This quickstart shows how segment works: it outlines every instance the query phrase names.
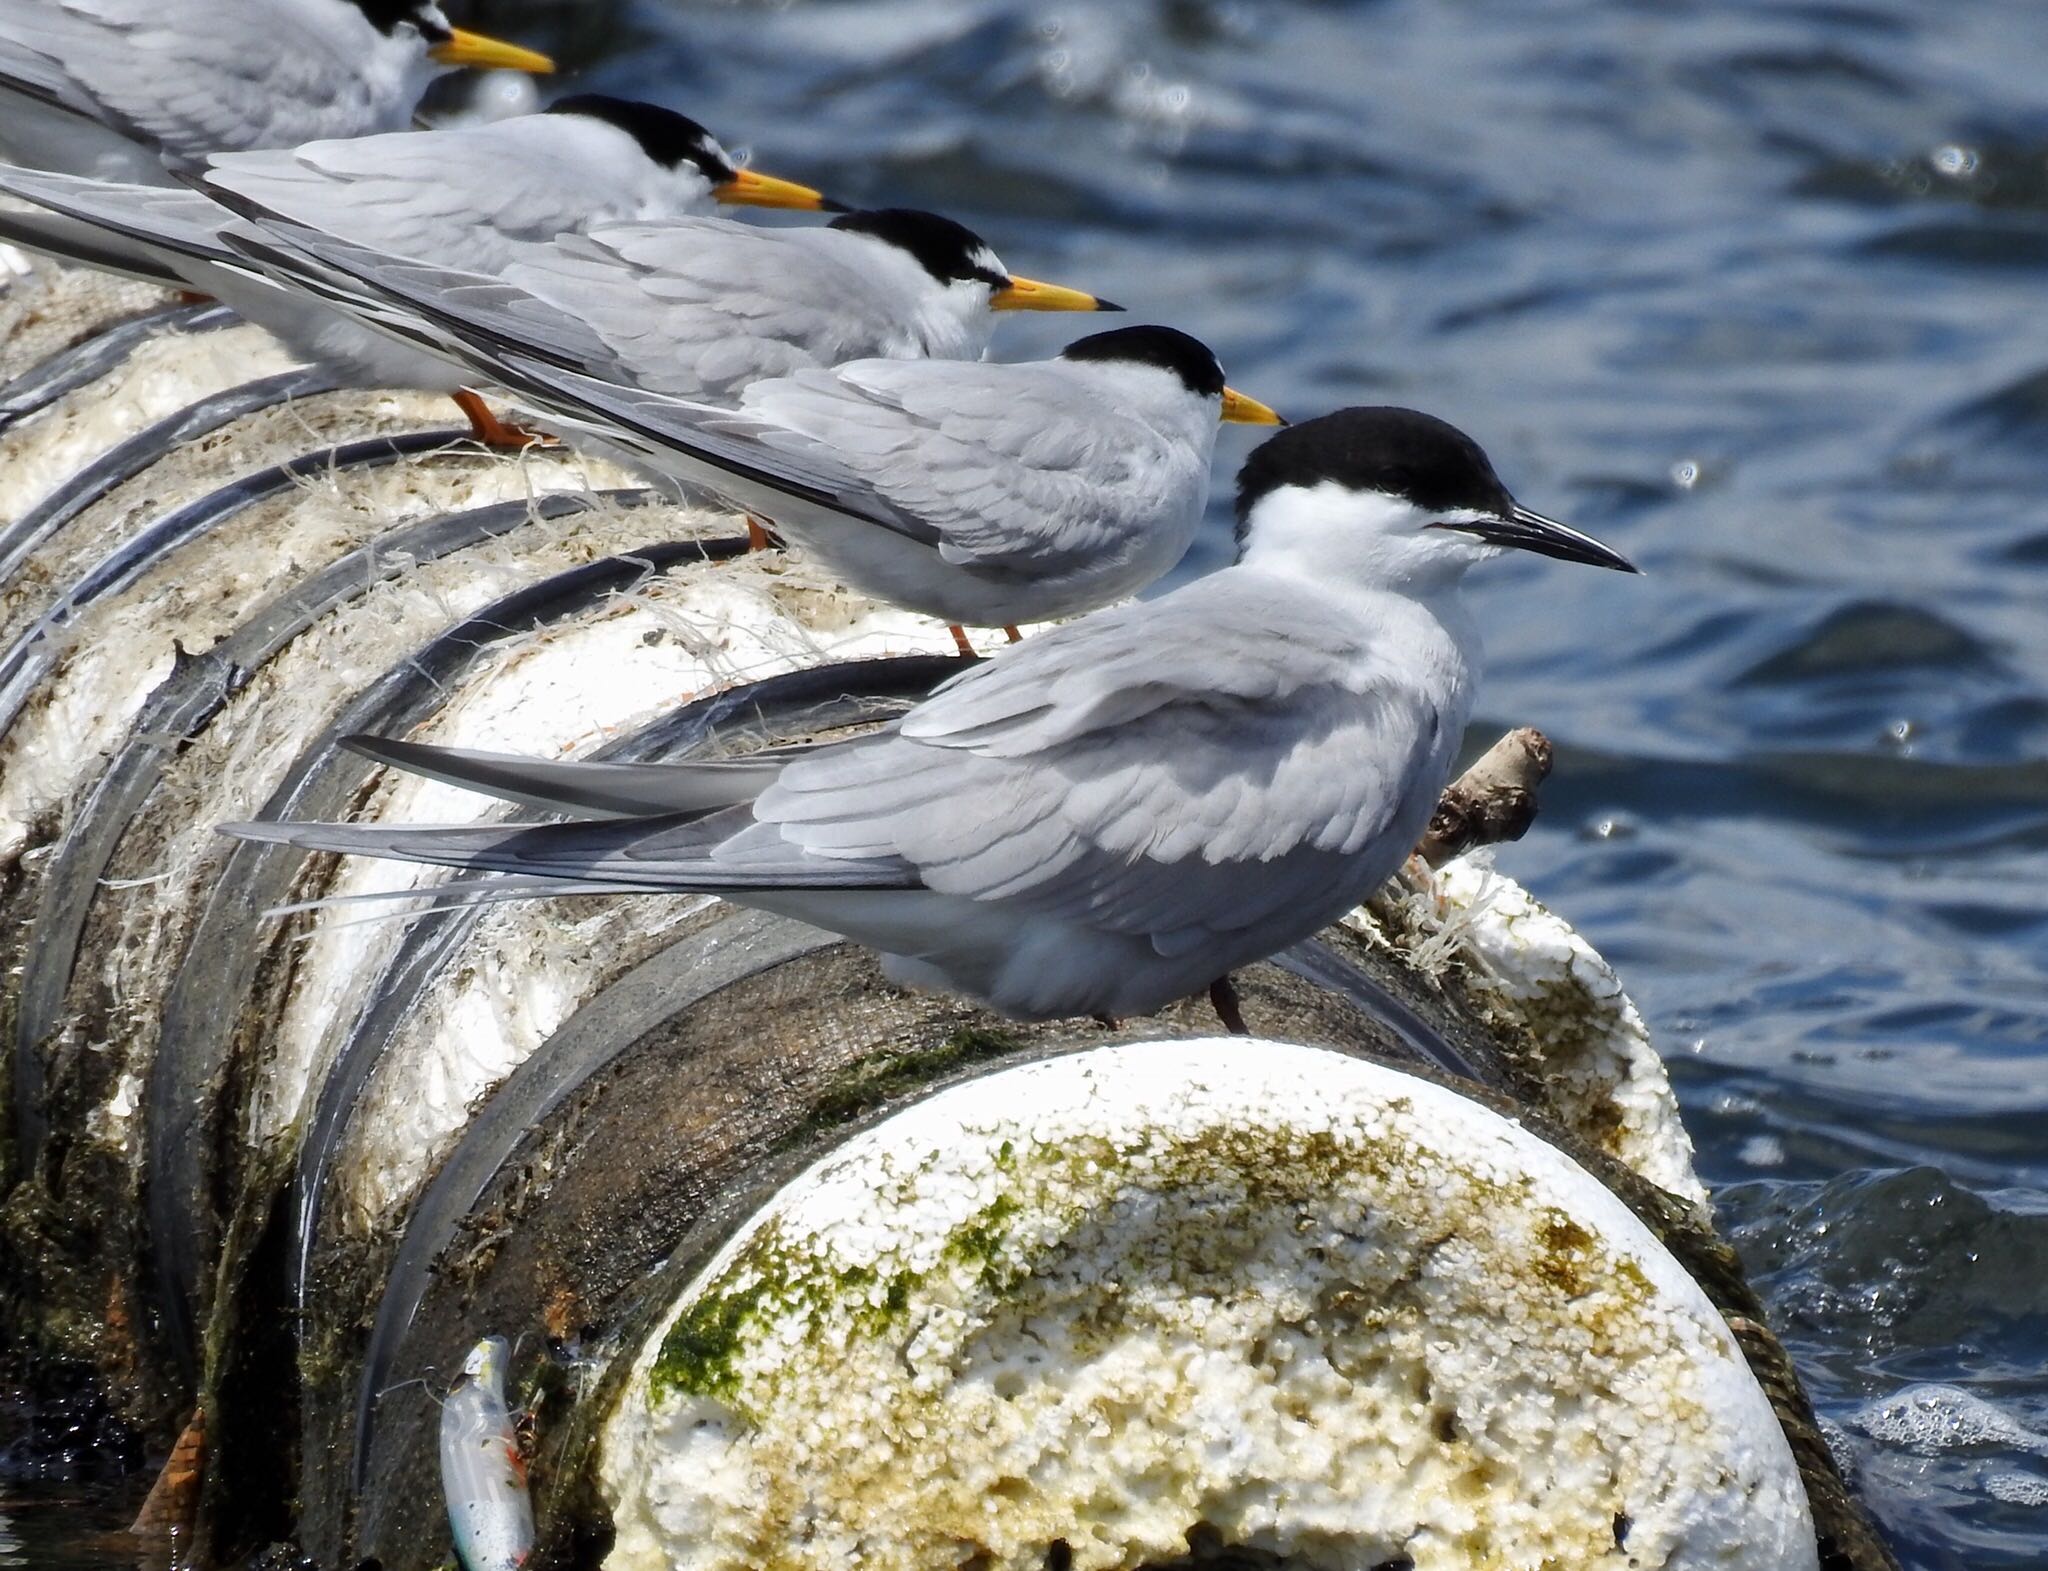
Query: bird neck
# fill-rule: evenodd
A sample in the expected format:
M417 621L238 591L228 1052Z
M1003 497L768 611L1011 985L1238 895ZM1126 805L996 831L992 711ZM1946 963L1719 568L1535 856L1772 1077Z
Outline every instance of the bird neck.
M919 354L934 359L979 360L988 348L994 325L987 284L972 280L944 281L935 277L917 259L898 246L864 233L828 229L798 232L832 237L831 243L820 238L819 244L852 242L848 265L869 278L883 296L903 303L899 326Z
M1455 604L1467 569L1484 553L1456 535L1425 528L1427 517L1401 497L1351 491L1330 481L1313 486L1285 487L1258 501L1242 527L1239 561L1266 571L1294 575L1339 589L1345 586L1405 595L1426 603Z
M1425 663L1456 671L1463 682L1478 671L1481 652L1477 628L1462 592L1466 564L1426 547L1418 551L1407 538L1342 527L1322 528L1312 515L1321 509L1296 506L1258 513L1233 571L1250 573L1287 585L1290 593L1326 606L1351 621L1428 655Z

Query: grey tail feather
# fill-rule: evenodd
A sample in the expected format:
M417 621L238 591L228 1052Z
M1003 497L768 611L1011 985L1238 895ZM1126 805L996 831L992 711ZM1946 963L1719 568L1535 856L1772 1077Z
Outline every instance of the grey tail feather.
M27 213L14 210L0 210L0 240L85 267L137 279L175 291L189 288L187 281L144 247L82 221L53 213Z
M504 800L535 807L605 817L637 817L708 813L750 801L773 782L787 758L745 758L667 763L561 761L430 746L360 734L345 739L344 746L379 763Z
M236 838L315 851L454 867L473 875L500 872L580 885L600 883L644 890L716 890L729 881L704 869L703 879L692 877L690 846L678 843L674 854L638 877L620 876L619 852L665 831L688 830L707 854L729 828L710 818L698 837L699 814L555 824L359 825L296 821L224 823L217 832Z
M408 888L363 891L290 902L266 908L262 915L269 918L358 906L396 907L406 902L421 902L415 909L383 909L367 920L414 919L449 910L528 899L594 895L610 896L662 894L639 885L495 874L472 878L460 878Z

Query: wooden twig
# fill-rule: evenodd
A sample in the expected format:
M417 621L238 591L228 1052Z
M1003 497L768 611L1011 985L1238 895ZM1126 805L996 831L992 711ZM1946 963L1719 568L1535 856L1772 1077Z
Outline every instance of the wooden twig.
M191 1532L196 1516L205 1463L204 1411L199 1409L185 1428L129 1531L140 1538L181 1538Z
M1507 733L1444 791L1416 853L1433 868L1477 846L1520 839L1538 812L1538 788L1552 766L1553 750L1548 738L1535 728L1523 727Z

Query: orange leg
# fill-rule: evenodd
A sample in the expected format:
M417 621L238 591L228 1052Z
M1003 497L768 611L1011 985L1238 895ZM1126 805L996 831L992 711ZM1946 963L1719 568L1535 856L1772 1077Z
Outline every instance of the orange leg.
M750 514L746 519L749 552L756 552L768 550L774 547L777 542L765 527Z
M215 297L202 292L188 289L176 290L175 297L181 304L192 305L213 304Z
M957 624L948 624L948 629L954 640L959 653L964 657L973 658L976 653L962 626Z
M1021 641L1023 635L1015 625L1006 625L1002 628L1010 643L1016 643Z
M480 395L472 390L464 389L452 395L454 401L471 423L471 434L478 443L489 448L518 451L529 447L555 445L553 439L499 418Z

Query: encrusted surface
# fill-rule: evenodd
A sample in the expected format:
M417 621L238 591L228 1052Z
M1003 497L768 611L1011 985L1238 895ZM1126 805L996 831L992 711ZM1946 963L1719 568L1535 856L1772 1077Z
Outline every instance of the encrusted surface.
M851 597L800 562L772 553L733 562L678 568L577 619L509 644L444 704L420 738L446 745L547 756L578 756L707 692L822 662L951 649L950 639L930 619ZM356 1126L366 1137L346 1164L360 1217L374 1220L413 1191L478 1096L525 1059L593 990L703 902L654 900L521 903L492 910L384 1058L392 1069L380 1078ZM331 1002L379 971L369 960L395 940L396 926L364 927L365 910L357 905L325 912L309 944L298 995L280 1029L279 1085L298 1086L321 1053L312 1041L349 1017ZM454 823L501 815L491 800L438 782L406 777L387 780L370 808L378 820ZM436 870L359 859L340 867L332 894L436 885L445 876Z
M1175 1559L1196 1535L1274 1552L1302 1565L1367 1568L1408 1558L1418 1571L1601 1564L1794 1570L1816 1564L1805 1496L1779 1427L1721 1320L1690 1278L1607 1191L1547 1144L1441 1088L1325 1050L1241 1040L1110 1047L1000 1073L937 1095L855 1139L790 1185L700 1275L644 1351L607 1433L601 1479L618 1528L614 1568L1041 1567L1055 1542L1085 1571Z
M1481 850L1448 862L1419 892L1397 882L1348 922L1368 937L1393 944L1415 965L1454 990L1454 1004L1494 1027L1504 1045L1521 1048L1529 1072L1543 1082L1548 1110L1581 1138L1675 1195L1704 1206L1709 1198L1694 1169L1692 1148L1665 1067L1650 1041L1646 1024L1611 967L1578 933L1513 880L1493 870L1491 851Z
M81 394L74 394L7 434L0 448L7 464L7 482L0 490L0 519L12 520L76 474L84 464L147 427L214 393L290 369L297 362L262 330L238 324L207 333L160 335L139 346L132 356Z

